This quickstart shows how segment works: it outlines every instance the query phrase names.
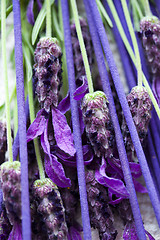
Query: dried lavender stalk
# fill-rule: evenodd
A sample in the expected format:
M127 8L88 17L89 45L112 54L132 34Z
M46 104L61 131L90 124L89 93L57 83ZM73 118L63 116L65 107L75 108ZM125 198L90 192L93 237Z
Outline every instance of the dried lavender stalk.
M75 73L76 79L83 75L85 75L85 69L81 52L80 47L79 41L77 35L75 24L76 23L72 23L70 27L71 29L71 36L73 52L73 56L75 69ZM91 39L88 28L88 26L85 20L81 18L80 20L80 24L84 41L87 54L88 60L90 67L92 66L93 62L93 49Z
M37 180L34 182L33 189L37 204L37 210L42 216L45 223L48 235L48 238L51 240L57 239L58 240L67 240L67 233L68 231L67 226L65 220L65 212L61 198L60 194L56 186L49 178L45 178L44 180Z
M114 131L109 111L108 106L108 102L107 98L103 92L98 91L92 94L86 94L83 100L82 104L82 108L83 118L87 135L92 146L93 146L95 153L98 157L103 156L108 157L112 157L113 151L115 144Z
M113 215L111 210L108 204L108 200L107 189L98 183L95 179L94 171L92 170L86 170L86 179L87 197L89 205L89 209L90 215L91 226L99 231L99 236L101 240L105 240L109 239L112 240L116 239L117 233L118 235L117 229L116 231L113 224L114 222Z
M133 88L132 88L131 92L128 94L127 99L134 122L140 139L141 145L142 143L143 146L146 135L147 135L148 127L151 117L152 103L147 91L144 87L141 87L137 86ZM125 146L127 151L134 151L134 148L130 135L125 119L123 117L122 130Z
M151 71L153 75L158 74L160 73L160 60L159 62L160 54L159 56L160 48L160 21L157 17L153 16L151 17L146 17L141 20L140 24L140 28L142 35L142 40L143 46L145 50L146 55L148 62L149 65L151 69Z
M20 165L21 165L19 161L16 161L12 162L6 162L1 165L0 172L1 185L3 192L3 197L7 213L11 224L14 225L14 223L21 220L21 170Z
M58 101L58 95L61 85L62 75L61 77L62 70L62 66L61 59L62 53L60 48L56 42L54 38L43 37L45 38L41 38L37 45L35 52L35 53L34 76L36 88L36 92L38 96L38 99L41 104L41 107L45 109L48 113L50 111L50 107L52 104L56 107L57 107Z
M5 154L7 150L7 133L6 124L1 121L0 122L0 164L2 164L5 160Z

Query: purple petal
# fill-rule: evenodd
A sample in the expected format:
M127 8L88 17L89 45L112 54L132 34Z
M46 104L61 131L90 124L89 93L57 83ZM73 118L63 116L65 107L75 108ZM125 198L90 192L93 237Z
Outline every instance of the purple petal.
M57 147L59 146L55 146L54 149L54 153L65 165L75 167L77 166L76 160L76 156L74 155L75 156L70 156L66 153L62 151L62 150ZM93 159L93 154L90 146L89 145L85 145L81 148L83 148L83 153L84 165L87 165L91 163Z
M46 154L45 157L45 169L48 176L56 185L63 188L68 187L72 186L71 185L71 182L69 178L66 178L64 170L62 164L59 162L58 161L56 156L52 155L50 155L50 156Z
M10 231L10 236L9 234L8 240L22 240L22 238L21 225L16 223L15 223L13 227L11 233Z
M70 109L70 95L71 94L67 93L66 97L60 101L60 102L57 108L64 114Z
M70 227L69 231L70 233L71 240L82 240L82 238L80 234L74 227Z
M81 134L83 134L85 127L83 120L82 114L82 110L79 108L78 107L79 112L79 116L80 128Z
M150 240L155 240L155 239L149 232L145 230L145 232L147 236L149 239Z
M27 131L27 142L31 141L32 140L43 133L46 121L46 118L44 114L44 109L40 110L37 114L37 116L33 122L30 126Z
M142 185L140 184L142 183L140 183L134 179L133 180L133 181L135 188L136 191L142 193L148 193L147 189Z
M123 235L123 239L126 240L139 240L136 232L135 223L133 222L128 222L125 227Z
M41 136L41 145L43 149L43 150L46 154L50 154L50 145L48 139L47 133L48 129L48 120L47 118L45 125L44 126L44 130L42 135Z
M54 134L58 147L62 150L67 153L71 156L74 156L75 152L76 152L73 141L73 136L70 128L67 122L66 118L58 109L54 108L52 108L52 121L54 130Z
M30 0L27 8L27 18L28 22L32 25L34 25L35 21L34 20L34 15L33 10L34 0Z
M159 106L160 108L160 77L158 76L157 76L153 79L152 88L152 89L156 99Z
M104 186L109 188L110 192L111 192L117 196L118 197L124 197L128 198L129 196L129 194L124 184L121 180L113 178L107 176L105 172L106 164L105 160L106 159L102 158L102 163L99 170L96 170L95 175L96 180L102 185L104 185Z
M81 100L85 95L88 91L88 84L86 76L83 76L79 79L82 80L82 85L76 89L76 91L74 93L74 97L72 97L76 100Z
M139 163L129 162L129 165L131 173L134 178L138 178L142 175L141 168Z
M40 0L36 0L38 7L38 11L40 11L42 7L42 4Z

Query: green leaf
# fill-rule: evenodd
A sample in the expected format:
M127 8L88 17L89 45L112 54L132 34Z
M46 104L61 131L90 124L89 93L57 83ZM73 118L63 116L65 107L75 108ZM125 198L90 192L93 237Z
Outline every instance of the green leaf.
M13 9L13 5L10 5L6 10L6 19L10 13L11 13ZM0 30L1 28L1 16L0 18Z
M112 28L113 26L112 22L107 13L105 9L100 1L101 0L96 0L98 8L101 14L107 22L110 27Z
M43 6L41 9L41 10L38 15L33 28L32 33L32 45L36 44L35 43L40 30L46 16L46 7L44 3ZM54 2L54 0L51 0L50 4L52 5Z
M5 103L3 103L0 107L0 118L2 118L4 114L5 110Z

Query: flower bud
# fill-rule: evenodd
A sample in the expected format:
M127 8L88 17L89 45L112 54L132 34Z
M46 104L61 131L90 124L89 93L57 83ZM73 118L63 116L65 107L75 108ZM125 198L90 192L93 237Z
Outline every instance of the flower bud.
M3 197L7 213L11 224L14 225L14 223L21 220L21 174L20 163L19 161L15 161L13 162L6 162L1 165L0 173L1 185L3 192Z
M62 70L62 66L61 59L62 53L60 48L56 42L54 38L43 37L45 38L41 38L37 45L35 52L35 53L34 76L36 88L36 92L38 97L39 102L41 103L41 107L45 109L48 113L50 110L50 106L53 104L56 108L58 104L58 96L61 85L62 75L61 77Z
M108 102L106 97L104 93L100 91L97 91L97 92L86 94L83 100L82 105L82 109L83 119L85 126L86 133L92 146L93 146L95 154L99 157L103 155L106 157L112 157L113 149L115 145L114 131L113 126L110 115L108 106Z
M131 92L128 94L127 99L134 122L142 145L144 144L144 141L147 134L149 122L151 118L151 114L152 104L151 100L145 87L141 87L137 86L133 88L132 88ZM128 152L130 150L134 151L134 146L133 146L129 131L126 122L124 118L123 121L122 126L122 130L124 141Z
M49 178L45 178L44 180L37 180L34 182L33 189L37 204L37 211L43 216L43 220L45 223L48 235L48 238L51 240L57 239L58 240L67 240L67 233L68 231L67 226L65 220L65 210L63 206L60 194L56 186Z
M99 232L100 239L103 240L109 239L112 240L116 239L117 234L117 230L115 230L113 223L114 221L112 212L108 204L108 200L107 189L98 183L95 178L93 170L86 170L86 183L87 197L89 206L89 210L91 225L93 228L97 228Z
M149 65L153 74L159 74L160 72L160 60L159 62L160 56L160 21L157 17L151 16L153 17L146 17L141 20L140 25L140 30L142 34L142 40L143 46L145 50L146 55L148 62Z

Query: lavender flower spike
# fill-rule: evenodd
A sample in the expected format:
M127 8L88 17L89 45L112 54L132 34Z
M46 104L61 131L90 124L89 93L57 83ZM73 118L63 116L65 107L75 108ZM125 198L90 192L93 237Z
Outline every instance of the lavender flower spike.
M63 17L64 33L65 41L66 57L67 61L68 77L69 81L70 99L71 110L72 116L73 132L74 140L77 156L77 167L79 186L80 197L81 205L82 219L84 235L84 239L87 240L91 240L91 232L89 215L87 197L85 179L85 175L83 159L83 155L81 138L79 122L78 109L77 103L73 98L76 87L75 84L75 74L74 69L73 56L71 38L69 21L68 2L67 0L62 0L61 3Z
M28 174L28 158L27 151L26 130L26 123L25 108L24 87L23 65L22 41L21 30L21 24L20 5L20 1L18 0L13 0L13 4L14 24L15 46L15 55L16 77L17 92L18 114L18 119L19 137L20 149L21 171L21 185L22 193L21 197L22 203L22 232L23 240L30 240L31 238L31 225L30 216L29 195Z
M142 169L143 176L144 176L149 195L156 215L157 220L160 226L160 216L159 201L155 187L148 167L143 150L141 146L137 132L134 124L125 95L118 73L117 68L112 55L107 37L104 29L103 24L96 5L95 1L89 1L92 12L95 17L96 14L96 19L95 24L104 49L104 51L114 82L118 95L121 104L126 120L132 139L136 152L138 158Z

